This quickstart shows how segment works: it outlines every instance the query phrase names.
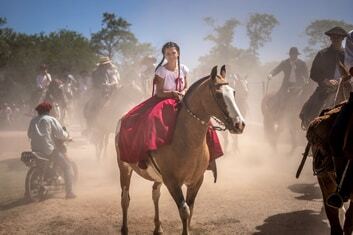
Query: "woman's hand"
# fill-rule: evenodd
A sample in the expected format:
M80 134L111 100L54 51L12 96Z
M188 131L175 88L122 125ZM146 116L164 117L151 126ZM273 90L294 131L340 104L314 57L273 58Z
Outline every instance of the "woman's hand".
M184 95L183 96L182 92L174 91L172 91L173 98L174 98L180 101Z

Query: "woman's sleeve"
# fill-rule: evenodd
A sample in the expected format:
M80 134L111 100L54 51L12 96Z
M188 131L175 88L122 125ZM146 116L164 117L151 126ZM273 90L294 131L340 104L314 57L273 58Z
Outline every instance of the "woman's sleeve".
M161 78L165 78L165 74L164 74L162 66L161 66L156 70L155 75L156 75Z
M184 75L187 76L189 73L189 68L187 66L183 65L182 67Z

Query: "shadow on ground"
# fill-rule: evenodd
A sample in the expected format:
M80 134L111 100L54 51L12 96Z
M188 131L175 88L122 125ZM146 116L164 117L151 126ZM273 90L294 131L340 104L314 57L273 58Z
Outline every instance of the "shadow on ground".
M324 217L320 214L311 210L302 210L300 211L291 212L287 213L283 213L271 216L264 220L264 224L256 227L257 232L253 234L260 235L275 234L298 235L296 234L307 235L320 235L329 234L330 230L329 226L323 221Z

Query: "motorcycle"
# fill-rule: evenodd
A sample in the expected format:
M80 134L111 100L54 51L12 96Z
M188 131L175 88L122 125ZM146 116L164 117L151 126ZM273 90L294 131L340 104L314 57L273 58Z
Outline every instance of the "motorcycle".
M65 188L64 172L60 165L56 163L55 159L38 152L29 151L21 152L21 160L29 169L26 176L25 183L25 198L30 202L36 202L41 201L48 197L51 194L63 192ZM78 178L78 171L76 163L70 160L69 160L71 167L73 179L73 183L76 183Z

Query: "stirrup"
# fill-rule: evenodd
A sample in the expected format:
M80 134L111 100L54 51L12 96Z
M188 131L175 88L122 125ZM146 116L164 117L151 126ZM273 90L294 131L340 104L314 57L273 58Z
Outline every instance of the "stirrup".
M344 203L344 201L342 197L339 193L335 192L328 196L327 200L326 201L326 205L328 205L328 206L333 208L338 209L342 207Z

